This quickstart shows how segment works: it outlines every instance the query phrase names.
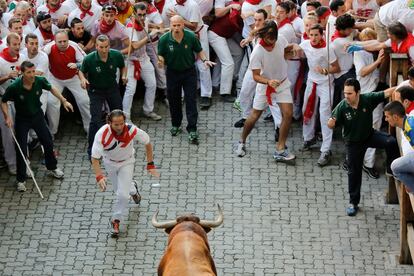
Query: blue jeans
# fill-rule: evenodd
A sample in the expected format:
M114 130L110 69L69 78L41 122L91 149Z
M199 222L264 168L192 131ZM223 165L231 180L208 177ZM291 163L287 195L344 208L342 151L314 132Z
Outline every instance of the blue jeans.
M414 152L411 152L401 157L394 160L391 165L391 168L395 177L399 180L405 185L407 186L411 193L414 193Z

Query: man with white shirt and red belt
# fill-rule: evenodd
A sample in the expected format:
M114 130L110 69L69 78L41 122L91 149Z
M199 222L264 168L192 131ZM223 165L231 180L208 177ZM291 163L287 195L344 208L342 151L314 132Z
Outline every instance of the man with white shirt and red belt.
M316 143L315 128L317 108L319 103L319 108L322 136L321 155L316 164L322 167L329 163L331 154L330 150L332 139L333 131L329 129L326 123L330 117L331 111L331 102L333 91L333 78L327 75L341 71L336 57L331 47L328 52L324 38L324 29L321 25L317 24L311 27L309 31L309 39L304 41L300 44L300 48L304 53L307 59L309 70L303 106L303 133L304 143L303 150L309 150L311 146Z
M50 64L50 81L52 85L62 92L65 87L69 89L73 95L79 108L82 119L85 132L88 133L89 125L91 118L89 107L89 98L86 90L81 87L81 83L78 74L78 68L82 62L85 55L76 43L69 41L67 33L63 30L59 30L55 36L55 42L47 44L43 51L48 55ZM60 112L58 112L49 123L52 133L56 133L59 125ZM56 103L56 107L60 106L60 102Z
M3 95L12 82L18 77L19 72L21 63L25 60L25 56L19 54L21 40L20 36L15 33L9 33L6 40L7 42L7 48L4 48L0 53L0 94ZM0 115L0 126L5 160L8 166L9 173L12 175L16 175L16 154L13 139L10 132L9 128L5 125L5 119L2 113ZM9 116L14 119L14 109L13 104L9 110Z
M91 32L95 24L95 22L99 20L101 16L102 11L100 10L102 9L99 5L95 4L90 0L80 0L79 3L78 7L74 10L71 11L68 17L68 25L71 26L71 23L74 18L78 18L78 19L82 20L83 23L86 31Z
M103 173L100 164L102 158L109 179L112 183L113 189L117 197L114 204L112 217L110 220L111 233L113 238L117 238L119 234L119 228L120 222L127 208L130 195L136 204L140 203L141 197L138 191L137 182L133 180L135 157L134 141L145 145L148 172L155 177L160 177L154 164L153 155L153 148L147 133L132 124L126 123L126 116L121 110L117 109L110 112L107 117L107 124L101 127L96 134L93 144L92 151L92 158L91 160L97 183L101 191L106 191L107 179Z
M209 48L207 32L208 26L203 24L199 6L194 0L173 0L165 4L162 15L165 27L170 25L170 18L176 15L180 15L185 21L185 28L195 32L200 41L202 47L207 59L209 59ZM200 59L196 59L196 64L199 72L201 96L200 101L200 105L202 109L207 109L211 106L212 84L210 70Z
M276 145L276 151L273 157L278 162L292 162L296 157L288 151L286 144L288 134L292 118L293 105L292 104L292 96L290 92L290 83L287 76L288 65L285 59L291 56L290 51L292 50L283 36L278 37L278 31L276 23L269 19L257 33L261 39L254 49L250 61L250 67L253 72L253 79L257 82L256 93L254 99L253 108L244 125L243 131L236 152L239 157L243 157L246 153L245 143L247 138L263 111L269 106L277 103L282 113L282 119L279 139ZM278 66L273 65L278 64Z
M145 24L145 18L147 11L147 7L145 3L138 3L133 6L134 10L134 20L127 25L128 32L133 32L132 36L131 49L127 66L128 66L128 80L123 100L123 110L126 114L127 120L131 120L131 110L133 99L136 89L137 81L141 79L145 82L145 93L143 109L144 116L153 120L157 121L162 119L162 117L153 111L156 91L156 82L154 68L147 54L146 45L150 38L158 32L155 28L148 37L146 33L147 26Z

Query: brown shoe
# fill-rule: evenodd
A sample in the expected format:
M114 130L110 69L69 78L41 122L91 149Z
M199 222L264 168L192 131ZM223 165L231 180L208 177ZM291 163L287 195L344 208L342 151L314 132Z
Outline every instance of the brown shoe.
M136 181L134 179L133 182L136 189L136 194L135 194L131 196L133 200L136 204L139 204L141 200L141 196L138 191L138 185Z
M112 238L117 238L119 234L119 227L120 221L116 219L117 220L114 220L110 221L111 229L111 234Z

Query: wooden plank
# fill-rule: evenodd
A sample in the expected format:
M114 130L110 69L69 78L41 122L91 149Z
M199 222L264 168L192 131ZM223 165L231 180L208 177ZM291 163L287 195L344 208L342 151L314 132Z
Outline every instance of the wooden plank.
M407 193L405 193L404 185L400 185L401 200L400 203L400 250L399 263L402 264L412 264L412 259L410 253L407 237L407 219L406 215L411 207Z
M398 181L397 181L392 177L387 177L388 183L388 189L386 192L386 203L389 204L397 204L402 201L401 200L399 187L400 185Z
M414 256L414 228L413 223L408 223L407 226L407 238L410 254L412 256Z

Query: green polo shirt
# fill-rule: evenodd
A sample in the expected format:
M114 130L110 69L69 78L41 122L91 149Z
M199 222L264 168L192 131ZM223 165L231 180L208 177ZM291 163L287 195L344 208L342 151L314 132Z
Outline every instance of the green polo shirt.
M158 48L158 55L162 56L165 60L165 63L168 68L177 71L184 71L189 69L193 67L195 62L195 54L193 53L198 53L202 51L202 48L200 42L192 31L184 30L184 35L182 40L179 44L173 37L171 32L166 33L159 39Z
M373 92L369 93L360 94L359 99L359 103L357 109L352 108L346 101L345 99L340 102L332 112L332 117L336 117L336 126L343 125L343 137L346 142L360 142L364 141L369 138L373 131L372 124L373 124L372 115L373 111L378 105L380 103L384 101L384 92Z
M108 54L108 58L106 62L102 61L97 51L95 51L87 55L84 59L82 65L80 69L84 74L87 74L87 78L90 84L90 88L102 89L106 89L114 87L118 83L116 75L117 68L121 68L125 67L124 59L122 54L116 50L110 49Z
M42 111L41 106L40 98L43 92L42 91L43 89L47 90L51 90L51 84L43 77L39 76L35 76L35 80L30 90L25 89L23 86L23 82L22 77L17 78L9 87L7 87L6 91L2 98L2 102L13 101L15 106L16 112L16 117L30 117Z

